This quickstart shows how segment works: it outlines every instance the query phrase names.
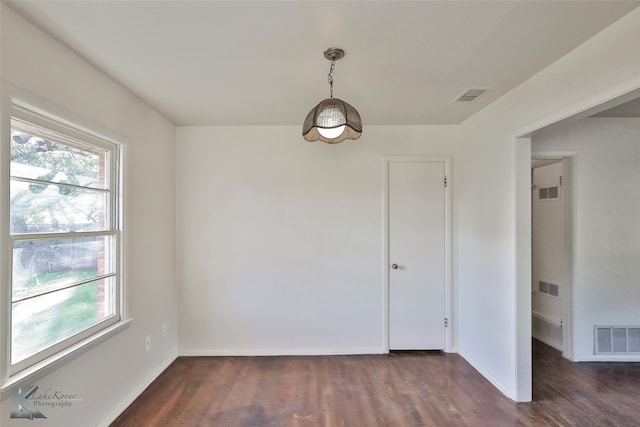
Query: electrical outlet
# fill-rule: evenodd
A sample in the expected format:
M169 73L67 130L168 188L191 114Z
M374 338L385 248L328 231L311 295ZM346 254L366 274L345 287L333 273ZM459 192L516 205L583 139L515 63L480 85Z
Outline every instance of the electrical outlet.
M168 328L167 330L167 326L168 325L164 324L162 326L162 336L163 338L167 336Z
M151 335L147 335L145 339L145 345L146 351L149 351L151 348Z

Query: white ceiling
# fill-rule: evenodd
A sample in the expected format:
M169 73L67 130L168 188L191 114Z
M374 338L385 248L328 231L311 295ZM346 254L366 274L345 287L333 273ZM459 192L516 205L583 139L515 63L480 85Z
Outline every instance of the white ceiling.
M6 1L12 8L81 55L179 125L301 125L306 113L319 101L328 96L327 72L330 64L323 56L324 49L334 46L344 48L347 55L335 65L335 95L359 109L365 125L406 125L459 123L640 5L638 1L254 1L84 1ZM493 88L473 103L450 102L469 87Z

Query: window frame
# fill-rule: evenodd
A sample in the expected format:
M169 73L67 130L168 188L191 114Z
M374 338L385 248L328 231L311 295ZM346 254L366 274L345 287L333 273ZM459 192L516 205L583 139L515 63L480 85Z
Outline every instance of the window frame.
M6 129L2 133L2 150L0 154L2 177L2 187L0 195L6 207L0 215L3 219L1 223L2 257L0 261L3 283L1 292L6 315L0 320L3 345L2 357L3 361L2 389L15 384L16 381L24 379L73 354L127 326L130 321L124 322L122 267L121 198L121 143L91 130L38 109L12 100L5 110L8 114L3 114L2 123ZM104 236L113 241L113 249L109 255L113 264L113 314L102 319L86 328L82 329L15 363L11 361L12 331L12 307L13 245L15 241L42 240L75 237L93 237ZM64 138L104 149L109 153L109 161L105 166L108 170L108 182L105 189L108 194L107 226L101 231L74 232L28 233L11 234L9 225L10 211L9 202L11 195L9 190L11 178L10 169L11 165L10 146L6 141L10 137L13 120L36 126L54 134L59 134ZM67 145L62 139L61 143Z

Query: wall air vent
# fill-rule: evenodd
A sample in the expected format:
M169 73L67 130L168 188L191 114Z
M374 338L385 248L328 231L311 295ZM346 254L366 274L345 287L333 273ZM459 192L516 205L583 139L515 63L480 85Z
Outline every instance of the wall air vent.
M595 354L640 354L640 326L594 326L595 340Z
M539 201L546 200L559 200L559 187L557 186L553 186L555 187L538 188L538 199Z
M540 280L538 282L538 292L545 294L551 295L552 296L559 297L559 285L557 284L552 283Z
M453 102L471 102L475 100L480 96L489 90L489 88L471 88L468 89L455 99L454 98Z

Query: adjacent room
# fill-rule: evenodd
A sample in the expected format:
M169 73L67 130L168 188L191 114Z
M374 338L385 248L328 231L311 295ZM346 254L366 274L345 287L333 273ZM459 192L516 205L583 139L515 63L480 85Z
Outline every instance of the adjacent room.
M159 407L145 407L121 425L477 425L526 422L556 425L553 377L561 372L581 386L567 386L564 396L576 402L581 392L617 422L632 423L633 403L600 399L590 378L601 378L600 386L639 392L627 383L640 367L640 262L640 199L634 194L640 180L640 50L640 1L75 1L2 1L0 5L0 281L0 425L96 426L109 426L135 402L157 400ZM149 419L166 402L193 409L191 418L168 410L169 419ZM234 414L208 413L207 401L182 400L191 394L209 396ZM567 413L564 426L580 422ZM179 384L189 374L201 379ZM294 397L312 409L301 411Z

